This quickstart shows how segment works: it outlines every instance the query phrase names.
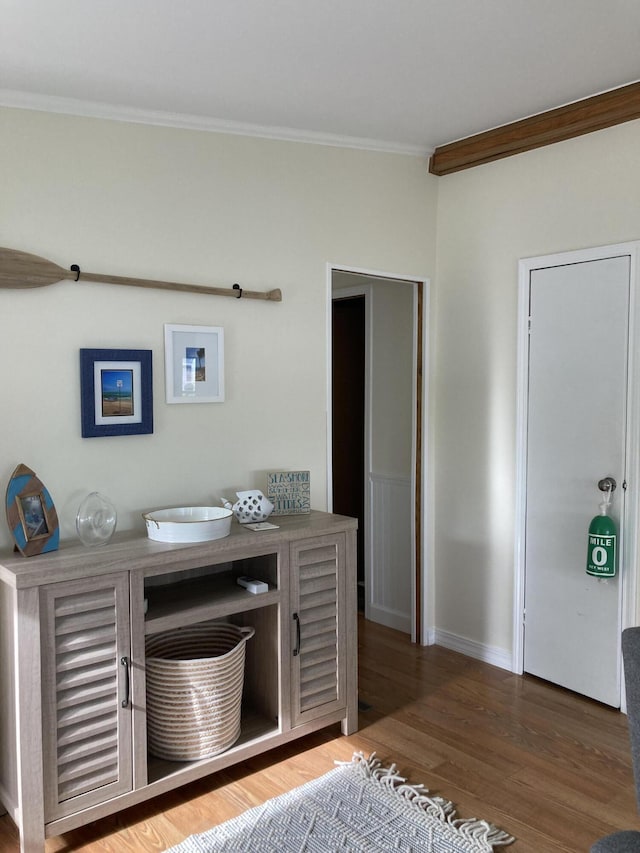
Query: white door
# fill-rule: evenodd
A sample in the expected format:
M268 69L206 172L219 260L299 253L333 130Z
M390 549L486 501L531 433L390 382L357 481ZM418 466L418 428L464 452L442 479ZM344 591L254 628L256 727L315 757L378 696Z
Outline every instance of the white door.
M598 579L586 574L587 532L590 520L597 514L602 495L596 484L609 475L617 481L610 513L618 524L618 554L622 553L619 521L623 518L630 270L630 257L624 256L531 270L529 282L530 325L526 484L524 671L611 705L620 706L619 648L621 625L621 584L619 574L613 579Z

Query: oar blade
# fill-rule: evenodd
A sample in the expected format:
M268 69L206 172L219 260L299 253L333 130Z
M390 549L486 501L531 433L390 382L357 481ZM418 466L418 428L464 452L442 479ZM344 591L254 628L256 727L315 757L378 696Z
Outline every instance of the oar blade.
M13 288L18 289L38 287L52 284L70 276L68 271L46 259L35 255L4 247L0 247L0 288Z

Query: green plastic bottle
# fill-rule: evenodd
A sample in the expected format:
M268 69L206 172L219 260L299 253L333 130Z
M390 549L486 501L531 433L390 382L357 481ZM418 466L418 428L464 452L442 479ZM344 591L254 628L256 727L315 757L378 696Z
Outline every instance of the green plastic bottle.
M588 550L586 570L587 574L602 578L608 578L615 577L617 565L617 534L615 522L607 514L608 502L600 503L600 514L594 517L590 524L588 534Z

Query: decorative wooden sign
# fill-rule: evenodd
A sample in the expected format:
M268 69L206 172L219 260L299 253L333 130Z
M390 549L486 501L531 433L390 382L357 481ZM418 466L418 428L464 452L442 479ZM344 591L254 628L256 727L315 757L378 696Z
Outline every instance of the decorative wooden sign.
M15 549L20 551L24 556L31 556L46 552L57 550L59 546L59 528L58 519L54 504L49 492L33 471L24 464L19 464L11 476L6 493L6 514L10 530L15 542Z
M309 513L311 508L310 503L310 471L281 471L268 473L267 495L269 500L274 504L273 516Z

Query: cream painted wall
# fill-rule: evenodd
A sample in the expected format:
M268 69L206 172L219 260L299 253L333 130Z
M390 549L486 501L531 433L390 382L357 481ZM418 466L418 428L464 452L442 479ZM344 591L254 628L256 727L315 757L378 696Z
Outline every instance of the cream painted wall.
M434 390L435 430L435 594L438 629L500 652L511 652L513 603L517 279L519 258L640 239L640 122L633 122L442 178L439 183L437 284L434 303L435 353Z
M413 407L412 394L413 384L413 286L405 282L390 282L380 281L374 285L372 293L372 372L373 376L372 399L372 468L375 473L398 477L411 477L412 425Z
M0 291L0 361L2 373L0 488L3 493L12 469L21 461L33 468L52 493L60 518L63 539L75 536L75 517L80 500L91 490L103 491L118 506L119 529L142 528L140 512L156 506L208 503L240 487L264 486L263 472L274 467L311 469L313 508L326 509L326 262L426 277L434 274L437 181L420 158L129 124L3 108L0 113L0 232L2 245L41 255L65 267L75 262L87 271L231 286L236 281L253 290L282 287L284 300L277 304L69 282L27 291ZM140 348L153 351L155 428L152 436L81 439L78 351L81 347ZM219 325L225 328L226 403L170 406L164 403L163 323ZM6 525L1 524L0 546L12 544Z

